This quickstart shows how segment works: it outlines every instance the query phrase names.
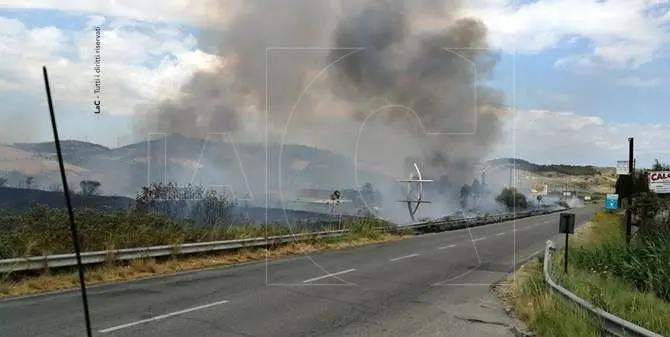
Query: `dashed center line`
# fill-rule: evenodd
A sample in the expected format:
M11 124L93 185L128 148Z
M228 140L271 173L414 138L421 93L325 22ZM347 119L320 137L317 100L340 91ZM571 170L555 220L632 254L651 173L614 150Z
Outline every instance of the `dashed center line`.
M473 242L478 242L486 239L486 237L482 237L480 238L478 238L471 241Z
M396 261L405 259L415 257L420 255L418 254L414 253L416 254L412 254L404 256L398 257L389 260L392 262L394 262Z
M457 245L455 244L450 244L452 245L442 246L444 247L439 247L438 250L443 250L455 247Z
M308 283L319 280L331 277L348 273L352 272L356 270L356 269L351 268L353 269L350 269L334 273L332 273L309 279L303 281L303 283Z
M154 321L156 321L175 316L195 311L204 309L223 304L230 302L226 300L215 302L208 304L199 306L166 314L157 316L151 318L140 320L133 322L101 330L98 331L101 333L107 333L130 327Z
M496 236L501 236L507 234L504 232L502 232L495 235Z

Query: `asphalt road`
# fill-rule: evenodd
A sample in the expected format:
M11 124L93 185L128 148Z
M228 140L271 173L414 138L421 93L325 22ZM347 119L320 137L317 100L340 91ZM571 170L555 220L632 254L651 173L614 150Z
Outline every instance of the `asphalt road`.
M489 292L489 285L500 280L518 264L543 248L547 239L555 238L558 226L558 213L475 228L420 236L392 243L287 258L198 271L140 281L89 287L89 297L94 335L107 337L134 336L186 337L205 336L270 336L274 337L329 336L513 336L507 326L512 323ZM77 291L62 292L0 301L0 336L85 336L81 298ZM598 207L591 206L575 210L577 225L584 224Z

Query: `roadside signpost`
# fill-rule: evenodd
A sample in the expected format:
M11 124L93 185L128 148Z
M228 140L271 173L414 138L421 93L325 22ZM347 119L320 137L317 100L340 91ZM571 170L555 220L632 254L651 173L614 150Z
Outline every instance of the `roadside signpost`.
M559 223L559 233L565 234L565 240L564 263L564 271L567 275L568 269L568 249L569 235L574 233L575 217L575 213L561 213Z

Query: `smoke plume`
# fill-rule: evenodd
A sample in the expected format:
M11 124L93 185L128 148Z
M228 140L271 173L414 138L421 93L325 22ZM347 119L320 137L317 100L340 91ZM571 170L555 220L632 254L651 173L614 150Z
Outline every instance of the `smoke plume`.
M214 50L223 62L216 70L199 72L182 88L180 96L154 105L143 114L142 130L179 133L202 138L209 132L227 132L240 135L265 132L265 112L267 108L270 131L285 129L291 115L299 110L301 119L291 121L291 127L302 141L328 147L337 145L324 140L324 136L338 128L338 123L323 122L342 118L341 129L365 120L371 112L387 106L393 106L372 121L369 127L404 140L408 147L396 149L395 158L385 158L397 167L403 166L405 157L420 154L420 162L430 175L447 175L454 186L472 181L474 167L486 156L501 135L504 98L499 92L482 84L492 73L498 57L488 50L486 26L475 18L463 18L456 0L424 0L410 1L388 0L315 1L295 0L249 0L224 24L202 38L207 50ZM315 73L323 73L318 81L313 80ZM380 147L387 146L385 140L377 140Z

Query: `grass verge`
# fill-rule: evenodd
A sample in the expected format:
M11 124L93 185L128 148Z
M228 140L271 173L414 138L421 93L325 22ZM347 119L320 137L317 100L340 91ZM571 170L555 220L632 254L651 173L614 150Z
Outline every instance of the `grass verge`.
M177 258L170 258L165 260L153 259L136 260L124 265L111 263L87 268L85 275L87 285L99 284L140 279L179 272L260 260L267 258L271 259L293 255L310 253L327 250L334 250L398 240L408 237L408 235L386 234L369 230L361 226L359 231L354 230L348 235L338 238L321 239L308 242L299 242L283 245L269 249L242 249L237 251ZM35 275L0 275L0 298L25 295L74 288L78 287L78 277L75 270L70 269L61 271L48 271Z
M561 284L574 293L608 312L663 335L670 335L670 302L663 299L650 289L645 289L621 274L612 272L613 268L605 261L598 260L607 256L602 250L613 252L613 246L618 245L621 239L620 215L612 214L598 213L593 221L578 230L571 240L570 249L568 275L563 274L563 251L556 252L553 264L552 276ZM587 311L551 291L543 278L542 259L539 257L526 264L502 283L499 293L512 308L516 316L525 323L539 337L567 336L601 336L601 326L599 321ZM630 254L634 257L636 253L635 248L630 248ZM647 279L653 280L656 275L648 275Z

